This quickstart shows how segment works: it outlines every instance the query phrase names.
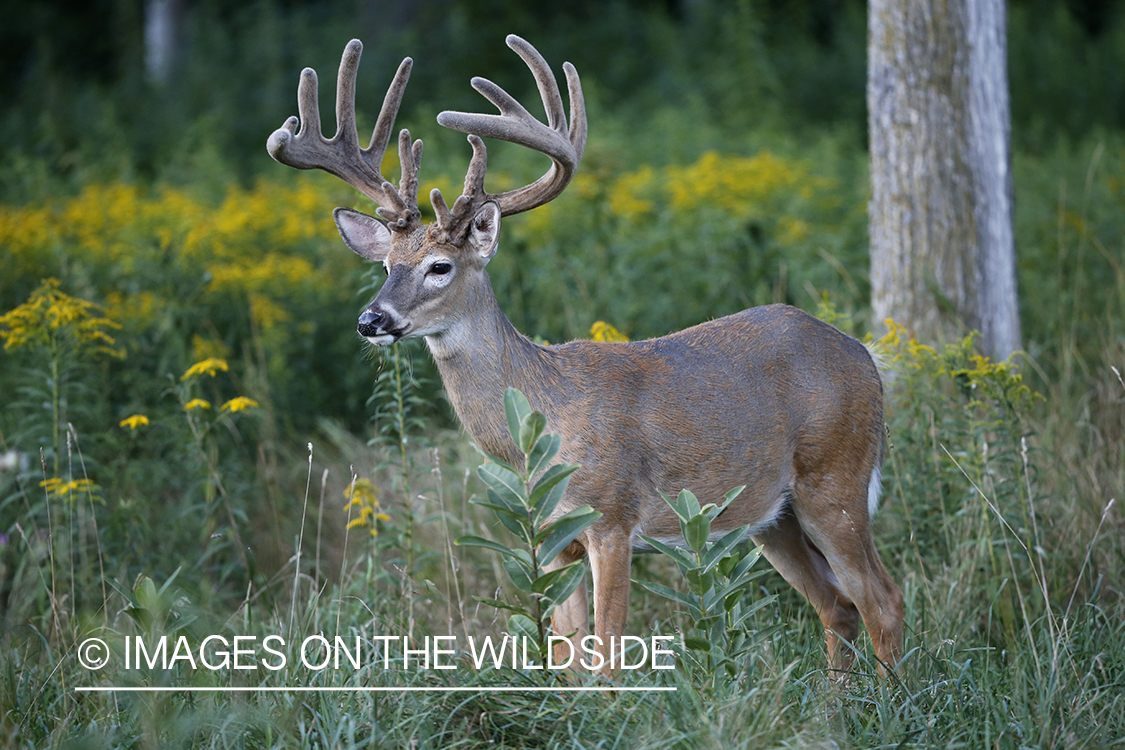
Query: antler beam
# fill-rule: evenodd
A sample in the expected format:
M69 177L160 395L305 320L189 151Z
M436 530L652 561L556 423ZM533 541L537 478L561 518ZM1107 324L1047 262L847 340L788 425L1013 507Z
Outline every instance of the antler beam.
M317 73L309 67L302 70L298 90L298 116L290 117L267 141L267 151L278 162L299 169L320 168L340 178L379 205L378 214L389 222L390 229L405 230L421 221L417 205L418 173L423 143L419 140L411 144L408 131L401 131L399 148L403 176L398 190L380 174L380 168L412 67L412 58L405 58L400 65L387 92L368 147L360 150L356 125L355 102L356 77L363 43L353 39L346 47L341 60L337 81L336 113L337 133L330 139L323 137L319 110Z
M445 111L438 115L438 124L470 134L474 149L474 156L466 181L466 204L459 199L453 209L453 218L458 218L458 203L467 209L486 201L498 202L502 215L512 215L543 205L559 195L571 180L584 150L587 134L587 121L580 79L573 65L564 62L563 68L567 79L570 107L569 128L558 86L550 68L540 53L528 42L516 35L506 37L507 45L518 53L534 75L547 115L547 124L540 122L503 89L487 79L476 77L471 80L472 86L499 109L500 115ZM498 194L489 194L483 190L484 150L472 136L495 138L532 148L550 157L553 163L549 171L535 182L517 189ZM439 224L442 211L438 210Z

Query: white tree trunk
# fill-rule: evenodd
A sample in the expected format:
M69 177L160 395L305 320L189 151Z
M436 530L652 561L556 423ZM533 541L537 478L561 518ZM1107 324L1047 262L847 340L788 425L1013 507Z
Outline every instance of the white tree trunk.
M891 316L926 340L944 340L977 328L987 353L1004 358L1019 346L1020 336L1016 295L1010 160L1010 124L1006 64L1005 8L1002 0L869 0L869 53L868 94L872 193L870 209L872 304L876 322Z
M145 0L144 31L145 67L148 80L163 86L168 83L178 48L180 25L182 18L181 0Z

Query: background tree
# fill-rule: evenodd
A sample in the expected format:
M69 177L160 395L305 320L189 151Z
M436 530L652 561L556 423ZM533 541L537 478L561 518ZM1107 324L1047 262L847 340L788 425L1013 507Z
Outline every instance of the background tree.
M946 339L973 328L981 331L986 352L1004 358L1021 345L1016 291L1008 84L1006 66L1006 12L1003 0L870 0L868 89L872 193L870 208L872 307L876 322L890 316L912 329L921 339Z
M146 0L144 11L144 40L146 73L150 81L165 86L169 81L179 49L179 44L182 34L181 28L185 9L183 0Z

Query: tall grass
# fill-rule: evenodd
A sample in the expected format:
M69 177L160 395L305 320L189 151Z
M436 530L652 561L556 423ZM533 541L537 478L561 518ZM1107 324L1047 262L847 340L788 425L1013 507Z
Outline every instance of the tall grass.
M441 434L429 446L411 447L411 433L367 448L342 434L309 455L300 500L307 528L292 539L290 566L268 580L254 579L241 599L214 600L187 570L160 580L115 574L84 528L105 509L87 501L66 512L48 501L48 528L7 543L22 550L24 588L36 591L43 601L22 623L7 619L0 699L0 733L7 746L162 747L172 745L263 747L459 746L752 747L933 747L1102 747L1124 740L1125 619L1115 582L1120 571L1120 516L1111 496L1089 517L1076 493L1057 495L1050 478L1067 470L1066 459L1038 437L1056 416L1042 399L1024 398L1018 371L971 356L963 344L938 353L897 332L882 342L892 360L890 400L892 439L879 532L884 554L906 593L907 653L892 677L879 677L862 641L855 670L841 687L828 675L817 619L793 592L767 585L781 597L754 612L744 627L763 636L716 688L683 659L672 672L624 673L624 686L674 686L676 692L640 694L410 692L416 688L533 686L533 673L511 668L474 669L466 652L450 657L456 670L403 667L401 640L387 646L377 635L499 636L505 625L489 609L465 603L470 595L507 597L491 556L447 545L445 526L506 542L503 532L466 502L469 491L460 473L471 465L458 434ZM194 649L211 635L285 637L290 666L283 670L256 669L123 668L126 638L184 637ZM368 654L360 668L314 670L301 667L293 644L311 634L360 640ZM691 627L685 616L638 588L631 632L675 634ZM348 529L342 508L355 493L355 460L375 469L369 479L385 518ZM389 692L297 693L199 693L189 688L278 686L392 688ZM75 649L91 635L105 640L113 653L109 666L94 672L79 665ZM76 610L70 576L107 583L109 592ZM672 566L648 559L644 576L687 590ZM101 685L178 688L158 693L81 693L75 688ZM434 553L428 568L405 569L405 540ZM346 533L349 555L329 557L318 540L324 523L335 543ZM398 378L389 393L389 419L400 424L406 395ZM316 490L312 477L328 475L339 494ZM382 668L383 647L390 648L390 669Z

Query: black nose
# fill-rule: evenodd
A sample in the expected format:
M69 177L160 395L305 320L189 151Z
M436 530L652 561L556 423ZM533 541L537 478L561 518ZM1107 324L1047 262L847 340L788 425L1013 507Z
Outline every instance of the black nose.
M385 327L388 317L386 313L381 310L369 308L363 312L359 318L357 328L358 333L363 336L374 336L379 335L379 331Z

